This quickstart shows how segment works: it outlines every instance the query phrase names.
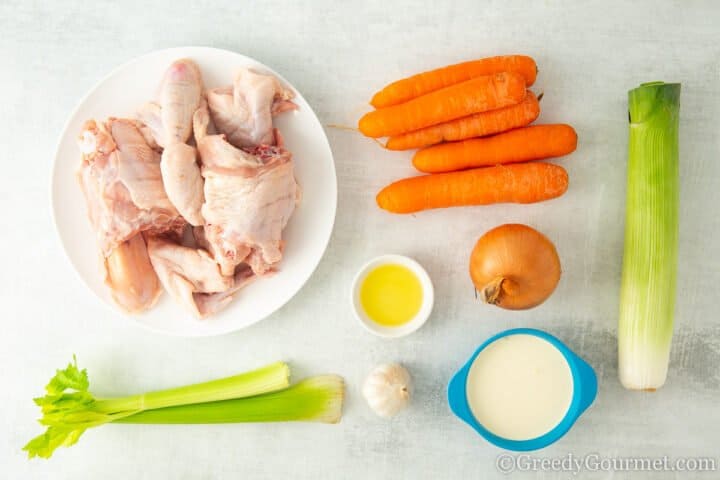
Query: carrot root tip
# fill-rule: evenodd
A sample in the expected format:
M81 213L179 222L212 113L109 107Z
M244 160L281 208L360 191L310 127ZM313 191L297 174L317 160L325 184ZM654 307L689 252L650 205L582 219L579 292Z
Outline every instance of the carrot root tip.
M336 129L348 131L359 132L359 129L357 128L344 125L336 124L326 124L325 127Z

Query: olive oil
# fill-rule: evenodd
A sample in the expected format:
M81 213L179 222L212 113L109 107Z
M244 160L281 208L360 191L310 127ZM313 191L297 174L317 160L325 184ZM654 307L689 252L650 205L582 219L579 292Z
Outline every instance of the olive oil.
M393 327L404 325L413 319L419 312L423 302L423 288L415 273L405 266L397 264L386 264L377 267L368 273L361 285L359 295L360 303L367 316L374 322L382 326Z

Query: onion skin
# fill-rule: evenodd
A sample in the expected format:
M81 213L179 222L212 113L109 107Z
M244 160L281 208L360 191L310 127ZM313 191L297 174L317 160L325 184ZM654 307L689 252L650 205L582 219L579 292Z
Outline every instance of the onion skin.
M532 228L521 224L505 224L486 232L477 242L471 253L469 267L471 278L481 298L485 302L505 309L514 310L528 309L541 304L553 293L561 276L561 265L556 249L550 240L544 235Z

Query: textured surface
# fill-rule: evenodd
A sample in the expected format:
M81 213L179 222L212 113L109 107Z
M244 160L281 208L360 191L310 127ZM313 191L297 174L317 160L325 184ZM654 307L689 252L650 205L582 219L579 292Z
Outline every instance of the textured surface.
M544 2L530 8L526 2L499 1L420 5L417 1L323 2L164 2L1 2L0 7L1 112L0 134L3 156L0 201L5 228L0 253L0 288L5 320L0 342L3 386L0 416L0 462L3 478L61 479L254 478L495 478L498 452L450 415L444 399L445 381L483 339L506 327L535 326L556 334L597 369L601 385L596 403L565 438L535 457L598 454L605 456L716 456L720 432L719 392L720 330L714 298L720 279L719 152L720 5L713 2ZM560 161L569 171L572 186L564 197L546 204L459 209L400 217L381 212L374 206L374 192L390 181L412 173L408 154L383 152L372 142L350 132L327 128L339 175L339 206L335 231L326 256L313 277L297 297L271 318L235 335L204 339L167 338L145 332L101 304L78 280L60 250L50 215L48 186L55 140L76 101L113 66L153 49L192 44L224 47L255 57L281 72L305 95L325 124L354 125L375 88L405 74L476 56L517 52L533 55L541 68L536 90L545 92L540 121L573 123L580 137L577 153ZM677 325L667 386L653 395L623 391L616 378L616 325L622 239L627 131L626 91L641 82L658 79L683 82L681 117L681 231ZM39 430L32 401L55 368L64 365L74 352L89 370L94 391L111 395L174 385L229 374L278 359L291 360L298 375L328 371L344 374L349 385L346 415L340 426L276 425L166 427L112 426L88 432L73 449L59 450L51 462L26 461L20 447ZM478 235L503 222L527 222L555 240L565 271L557 291L545 305L528 312L506 312L476 304L466 270L467 257ZM389 252L409 254L426 266L436 286L436 308L429 322L413 336L391 342L369 336L352 318L347 292L355 270L371 256ZM376 362L403 361L416 377L416 392L411 409L392 421L377 420L359 397L359 384ZM657 478L694 478L693 474L663 473ZM535 478L568 478L568 474L545 472ZM606 473L590 473L587 478L608 478Z

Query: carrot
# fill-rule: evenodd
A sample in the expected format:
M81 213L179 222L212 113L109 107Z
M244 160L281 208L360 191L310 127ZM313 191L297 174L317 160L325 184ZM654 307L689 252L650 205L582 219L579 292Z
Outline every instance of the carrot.
M412 213L427 209L499 203L534 203L558 197L568 189L568 174L562 167L552 164L539 162L504 166L481 168L458 172L419 176L401 180L391 184L378 193L376 200L380 207L393 213Z
M527 125L533 122L539 116L540 108L538 98L530 90L521 103L490 111L479 113L444 123L389 138L385 147L390 150L405 150L424 147L447 141L456 141L474 137L487 136Z
M414 75L410 77L399 80L388 85L374 95L370 103L376 108L382 108L401 103L439 89L480 76L509 71L518 73L524 77L527 87L535 82L537 71L535 61L530 57L522 55L506 55L486 58L452 65Z
M577 134L571 126L562 124L523 127L493 136L441 144L419 150L413 158L413 164L419 171L427 173L439 173L493 165L515 163L560 156L573 152L577 145Z
M525 82L522 76L511 71L488 76L482 76L426 94L404 103L366 113L359 121L359 130L368 137L377 137L397 135L480 112L496 109L521 102L526 95Z

